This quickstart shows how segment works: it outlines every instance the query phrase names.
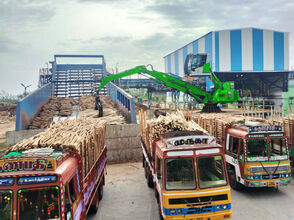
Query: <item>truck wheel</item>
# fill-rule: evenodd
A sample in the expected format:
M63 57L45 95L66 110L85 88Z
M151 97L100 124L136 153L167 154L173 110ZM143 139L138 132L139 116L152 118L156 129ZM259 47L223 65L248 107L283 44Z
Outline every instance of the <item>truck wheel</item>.
M239 190L243 187L242 186L239 182L237 182L235 170L234 168L230 168L228 171L230 185L233 189L238 190Z
M147 163L148 162L144 161L144 170L145 178L147 179L148 176Z
M95 200L95 204L93 204L90 206L89 213L92 214L96 214L98 210L99 201L99 197L97 192L96 195L94 199Z
M148 174L147 179L147 183L148 187L153 188L154 185L152 176Z
M99 202L103 197L103 183L100 183L98 190L98 194Z

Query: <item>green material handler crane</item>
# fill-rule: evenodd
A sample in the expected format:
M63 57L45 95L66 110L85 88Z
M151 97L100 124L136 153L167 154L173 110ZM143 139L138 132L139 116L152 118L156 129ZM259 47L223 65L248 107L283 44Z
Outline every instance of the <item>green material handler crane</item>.
M108 83L111 81L128 76L136 74L145 74L150 76L150 78L157 82L166 86L188 94L193 97L196 102L205 104L201 112L219 112L221 111L217 104L226 103L232 103L238 101L239 97L238 92L234 88L234 82L226 82L222 83L211 70L210 66L210 62L206 62L209 58L208 54L189 54L186 59L184 68L186 76L197 78L205 76L210 78L214 86L211 89L211 91L205 91L199 88L188 81L181 80L166 73L160 72L153 70L152 66L148 69L148 65L136 66L136 67L117 74L105 77L102 81L98 90L99 91Z

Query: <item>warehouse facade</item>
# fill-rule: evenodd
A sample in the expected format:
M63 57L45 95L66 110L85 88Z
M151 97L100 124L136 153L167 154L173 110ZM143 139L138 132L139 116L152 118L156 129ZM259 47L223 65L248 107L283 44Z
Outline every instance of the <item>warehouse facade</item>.
M235 85L237 89L247 91L245 96L271 96L277 92L288 90L289 58L289 33L255 28L244 28L240 29L213 31L178 49L164 57L165 67L165 72L176 74L180 76L184 76L184 65L187 54L206 53L210 54L211 68L222 81L235 81Z

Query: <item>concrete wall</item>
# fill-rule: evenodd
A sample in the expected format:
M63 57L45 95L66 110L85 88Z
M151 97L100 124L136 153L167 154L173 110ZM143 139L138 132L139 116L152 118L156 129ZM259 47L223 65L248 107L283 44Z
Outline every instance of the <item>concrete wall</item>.
M45 130L46 129L30 129L32 130L28 130L12 131L7 131L6 134L6 142L7 146L11 146L19 142L24 139L29 138Z
M140 144L140 124L124 124L122 125L107 125L106 130L105 142L107 146L107 158L109 163L120 163L132 161L142 161L142 150Z

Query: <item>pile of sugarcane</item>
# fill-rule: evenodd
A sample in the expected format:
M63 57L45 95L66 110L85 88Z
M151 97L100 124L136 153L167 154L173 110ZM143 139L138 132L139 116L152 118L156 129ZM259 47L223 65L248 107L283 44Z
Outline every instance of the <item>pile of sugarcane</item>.
M264 119L256 117L251 117L239 115L235 115L223 113L197 113L199 114L195 114L190 118L193 120L198 124L204 129L208 131L210 135L212 135L216 137L219 143L222 143L224 140L224 135L225 129L228 124L237 123L241 123L247 121L253 121L257 122L268 123L269 122Z
M125 119L123 116L119 115L119 113L118 111L107 108L103 109L103 115L102 119L106 121L107 121L108 124L126 124ZM98 110L88 109L87 109L83 111L80 117L83 118L98 118Z
M288 137L291 144L294 145L294 114L288 114L287 116L283 117L282 121L282 125L286 134L287 138ZM294 147L294 146L290 146L293 147ZM281 124L280 122L279 124Z
M86 95L79 98L80 105L80 109L83 110L81 117L90 117L94 118L98 117L98 111L94 110L95 106L95 97L93 96ZM117 118L118 120L118 124L121 123L125 123L125 121L123 117L121 116L120 115L119 111L113 106L111 101L109 97L100 95L99 97L103 107L103 116L105 117L107 116L112 117L112 116ZM121 117L116 117L119 116Z
M24 140L9 148L7 152L20 151L37 148L47 148L66 149L75 151L79 152L83 159L84 170L84 174L86 174L92 166L98 157L104 146L105 140L105 127L107 123L106 119L96 118L81 118L73 120L67 119L58 122L54 124L49 128L42 132L30 138Z
M141 136L146 146L149 153L151 153L151 150L152 142L161 135L163 135L173 131L197 131L198 135L207 134L209 133L198 125L198 124L193 121L187 121L184 116L182 112L178 111L174 113L167 113L166 116L159 116L158 118L150 119L152 120L147 120L146 113L142 109L139 113L139 118L141 130Z
M79 152L81 151L80 147L82 143L86 140L90 140L98 129L104 129L106 122L105 120L96 119L90 118L80 118L75 120L66 119L53 124L53 125L44 131L30 138L22 140L22 141L9 148L8 151L20 151L35 148L50 147L64 149L69 149L74 150Z
M36 116L29 127L29 129L33 129L46 128L49 126L53 119L54 114L55 115L66 116L70 116L72 113L72 108L73 104L76 104L76 101L72 98L53 97L49 99L49 101L42 108L40 112L37 117Z
M88 109L94 109L95 107L95 97L90 95L83 95L85 96L81 96L79 99L79 102L80 108L82 111Z

